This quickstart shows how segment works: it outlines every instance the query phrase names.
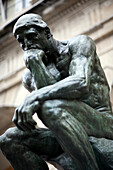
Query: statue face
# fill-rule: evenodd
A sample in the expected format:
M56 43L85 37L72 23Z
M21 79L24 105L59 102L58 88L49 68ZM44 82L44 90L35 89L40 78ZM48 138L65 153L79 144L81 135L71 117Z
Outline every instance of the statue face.
M38 27L34 28L36 27L32 27L26 28L28 27L21 27L23 28L19 28L16 33L16 38L20 44L20 45L23 49L25 51L31 49L40 49L44 50L48 47L49 43L49 42L45 34L45 33L44 29L39 27L38 29Z

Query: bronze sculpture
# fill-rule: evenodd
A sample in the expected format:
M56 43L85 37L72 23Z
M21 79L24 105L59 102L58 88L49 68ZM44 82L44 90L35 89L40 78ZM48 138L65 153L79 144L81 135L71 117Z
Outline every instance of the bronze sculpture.
M31 92L30 94L16 110L14 115L13 120L17 128L12 128L6 131L6 133L0 137L0 145L1 149L11 163L15 170L44 170L49 169L45 161L49 161L56 165L55 162L62 166L66 170L97 170L99 169L95 155L90 142L88 136L93 136L99 138L104 138L113 139L112 127L113 119L109 95L109 89L107 81L96 52L96 48L92 39L85 35L80 35L72 38L66 41L58 41L53 38L49 28L39 15L33 14L26 14L19 18L14 27L13 31L16 38L25 52L24 60L27 68L24 73L22 81L24 86ZM35 129L35 123L32 118L32 115L36 112L41 121L50 129ZM66 165L65 158L68 162Z

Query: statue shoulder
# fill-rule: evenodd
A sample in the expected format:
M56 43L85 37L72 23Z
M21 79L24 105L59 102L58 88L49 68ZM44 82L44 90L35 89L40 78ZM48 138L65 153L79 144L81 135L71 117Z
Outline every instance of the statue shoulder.
M85 54L85 55L89 53L89 52L96 51L96 48L95 43L89 36L85 35L77 35L79 36L75 36L68 40L69 45L70 49L71 52L75 52L80 51Z

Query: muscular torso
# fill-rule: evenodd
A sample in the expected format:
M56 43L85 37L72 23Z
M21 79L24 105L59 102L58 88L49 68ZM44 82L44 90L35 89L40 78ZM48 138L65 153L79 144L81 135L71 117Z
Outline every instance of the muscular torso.
M111 107L109 93L109 86L105 76L105 74L100 64L100 62L98 56L95 56L95 63L94 68L91 75L90 79L90 83L89 92L87 96L85 97L83 97L82 101L86 103L97 110L103 112L107 112L111 113Z
M97 55L95 55L95 62L94 67L92 70L92 72L90 78L90 82L89 89L88 93L82 96L79 100L80 100L87 104L93 108L102 112L106 111L110 113L111 113L111 108L109 94L109 87L104 73L102 68L101 67L100 62ZM63 79L64 79L69 76L69 66L71 61L71 57L69 43L67 42L66 44L66 41L63 45L64 47L63 51L61 51L59 56L53 61L46 64L46 66L49 71L55 79L57 82ZM54 59L54 56L53 57Z
M90 78L90 82L89 93L81 98L80 100L86 103L97 110L101 111L104 112L102 111L109 112L107 111L111 112L111 107L109 97L109 88L108 83L105 76L103 69L102 69L99 61L98 56L94 56L96 57L95 59L95 63L94 68L92 72L92 74ZM66 72L68 71L64 69L69 67L68 63L67 61L67 65L65 65L66 63L64 62L65 63L61 68L60 66L60 70L58 70L59 67L57 67L57 69L59 72L60 78L60 80L68 76L69 76L69 72ZM63 71L64 75L62 77L61 74ZM59 63L57 63L57 65L58 66ZM62 62L63 63L63 59ZM69 59L70 61L70 58Z
M80 100L84 102L97 110L101 111L102 112L106 112L106 111L111 113L111 107L109 93L109 86L105 76L105 74L101 66L98 56L96 54L95 58L95 62L90 79L90 82L89 93L81 98ZM54 66L59 73L57 79L58 77L58 81L69 76L69 65L71 60L71 56L69 52L69 51L66 53L65 53L59 57L56 61L55 65ZM54 77L55 75L56 77L56 73L54 72L52 72Z

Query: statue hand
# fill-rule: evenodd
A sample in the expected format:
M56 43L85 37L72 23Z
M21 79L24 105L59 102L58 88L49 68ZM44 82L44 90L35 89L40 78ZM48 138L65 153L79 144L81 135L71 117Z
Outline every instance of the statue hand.
M38 101L33 101L33 97L32 99L31 95L29 95L20 106L16 108L13 118L13 120L12 120L18 128L24 131L29 131L33 129L35 129L36 122L32 119L32 115L38 110L40 106Z
M44 51L40 50L32 49L33 50L29 50L24 53L24 57L25 63L27 68L30 69L30 66L41 62L39 61L43 59L41 58L43 58L45 54Z

